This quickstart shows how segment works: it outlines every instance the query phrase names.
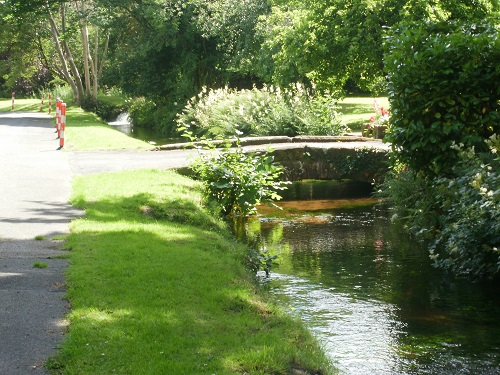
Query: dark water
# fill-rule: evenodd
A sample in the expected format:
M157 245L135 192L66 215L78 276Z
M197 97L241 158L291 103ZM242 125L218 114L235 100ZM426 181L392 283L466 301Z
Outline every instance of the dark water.
M287 211L278 213L266 212L261 216L246 223L247 236L260 241L261 250L280 255L271 275L270 287L273 293L308 324L336 365L344 374L500 374L500 285L490 283L474 284L448 276L432 267L424 246L410 239L401 227L391 223L389 210L373 203L373 199L347 198L333 200L286 202Z
M175 139L166 137L153 129L146 128L134 126L131 124L127 113L121 113L115 121L108 123L113 127L127 135L133 138L139 139L143 141L148 142L154 145L163 145L175 143L180 143L185 141L182 139Z

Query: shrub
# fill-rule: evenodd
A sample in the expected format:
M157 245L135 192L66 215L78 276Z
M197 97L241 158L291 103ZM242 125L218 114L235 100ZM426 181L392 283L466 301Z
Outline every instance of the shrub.
M483 140L500 131L500 63L500 43L498 26L492 23L465 25L455 22L428 22L404 24L392 31L386 44L387 48L385 63L389 78L388 91L392 114L391 127L388 138L397 154L398 159L417 171L423 170L429 173L450 173L457 158L457 150L450 147L453 143L474 147L477 152L486 151Z
M223 137L232 135L238 130L244 135L256 135L260 136L283 135L293 136L299 134L324 135L338 135L344 133L348 128L341 122L335 99L328 93L314 93L310 90L305 89L302 85L297 84L287 89L282 89L278 87L266 86L261 89L239 90L224 88L213 90L204 89L195 97L189 100L184 109L177 117L177 126L190 126L197 135L207 135L213 137Z
M420 238L429 241L430 255L436 266L473 279L491 278L500 273L500 154L500 139L496 135L484 143L489 152L477 153L472 149L459 145L452 145L457 154L457 160L452 170L453 176L430 176L405 168L395 168L382 184L379 194L398 210L396 216L408 225L409 230Z
M204 192L209 201L215 201L220 208L222 216L243 216L254 213L258 204L265 203L273 205L275 201L280 200L279 190L283 190L286 183L279 180L283 172L283 167L275 163L272 154L272 150L263 153L255 152L246 154L240 144L239 138L236 138L236 147L232 148L233 140L224 140L220 149L216 149L215 145L209 141L204 142L204 146L198 146L199 154L190 166L194 172L195 176L203 182ZM184 136L194 140L191 132L185 128L180 128Z
M134 126L145 128L153 129L159 133L164 135L173 137L178 136L177 128L174 119L176 115L177 108L175 103L167 105L160 102L157 103L151 100L143 98L138 98L131 103L129 109L129 116Z
M303 135L341 135L349 131L349 127L342 122L340 112L338 112L337 100L328 92L318 93L312 93L307 90L303 90L299 84L295 84L296 89L291 91L289 95L289 102L291 105L296 125L297 133Z
M116 118L121 111L121 109L116 107L111 104L101 100L91 98L90 96L86 96L82 104L82 108L87 111L92 112L99 116L102 119L106 121L110 121Z
M431 256L439 267L452 270L456 274L466 275L473 278L492 277L500 272L500 156L498 151L500 147L500 138L494 136L485 144L489 145L490 152L476 154L474 150L465 148L461 146L454 146L459 156L453 172L458 177L454 178L441 177L434 181L438 193L436 197L441 204L440 210L443 212L441 224L436 240L431 247Z

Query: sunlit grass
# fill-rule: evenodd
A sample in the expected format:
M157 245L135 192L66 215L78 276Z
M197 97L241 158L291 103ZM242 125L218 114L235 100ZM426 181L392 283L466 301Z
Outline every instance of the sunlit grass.
M71 150L104 150L127 149L146 149L151 148L151 145L143 141L129 137L103 122L99 117L92 113L86 112L78 107L72 106L68 106L66 116L66 125L64 149ZM17 112L22 111L39 112L40 100L34 99L20 99L15 101L15 109L11 110L11 101L0 101L0 111L12 111ZM53 123L55 126L55 100L52 106ZM48 113L47 100L45 101L44 113Z
M76 107L70 107L67 111L67 125L65 135L65 148L72 150L100 150L123 149L147 149L152 147L146 142L132 138L115 129L99 119L97 115L84 111L80 108Z
M380 107L389 108L388 97L348 97L339 102L340 110L342 114L343 121L350 127L352 131L361 131L361 125L369 122L370 118L374 115L373 104L374 100L376 99Z
M67 273L69 301L71 305L70 327L60 354L48 362L52 368L66 374L290 374L296 373L329 374L326 358L303 324L287 315L268 301L256 290L251 277L243 264L246 249L230 235L226 225L203 208L198 183L170 171L134 171L81 177L74 182L73 204L86 210L86 216L73 222L66 246L70 251L70 267Z
M28 111L32 112L35 111L39 111L41 100L35 99L15 99L14 105L14 109L12 109L12 99L7 99L9 100L3 99L5 100L0 100L0 111ZM46 106L44 111L47 111ZM54 103L53 106L54 109Z

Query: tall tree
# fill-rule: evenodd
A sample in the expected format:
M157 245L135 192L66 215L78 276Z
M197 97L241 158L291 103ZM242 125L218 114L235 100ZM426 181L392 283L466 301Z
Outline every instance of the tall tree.
M99 37L99 29L103 26L95 21L99 19L99 5L97 1L30 0L26 1L12 0L7 0L1 3L1 10L4 21L13 23L38 26L30 31L26 29L22 30L34 36L38 40L36 53L40 62L56 76L62 79L71 87L75 101L81 105L87 96L96 99L99 79L102 71L108 45L108 36L106 32L103 37ZM46 31L52 40L52 44L48 45L44 39ZM94 34L94 39L90 42L89 33L90 28ZM79 28L80 34L76 33ZM27 53L33 50L26 50Z
M407 21L429 19L447 20L452 19L475 19L484 17L498 8L498 0L304 0L274 0L271 13L260 21L259 29L264 41L262 54L267 55L270 78L275 82L285 84L300 79L308 79L323 87L333 89L342 87L348 79L352 79L359 87L369 89L376 83L384 79L383 64L383 55L384 29L396 25L403 20Z

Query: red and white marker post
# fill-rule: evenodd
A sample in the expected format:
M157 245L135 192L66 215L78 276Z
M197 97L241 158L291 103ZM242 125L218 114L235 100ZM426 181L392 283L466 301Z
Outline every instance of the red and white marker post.
M39 109L41 113L43 111L45 96L44 92L43 94L42 92L42 97Z
M15 107L15 92L12 92L12 104L11 109L13 110Z
M58 139L60 136L60 129L61 111L61 101L58 97L56 100L56 131L58 134Z
M59 139L60 143L59 149L62 149L64 146L64 140L65 134L64 136L65 131L66 121L66 103L61 103L61 118L60 129L61 127Z
M50 92L48 95L48 113L51 114L52 112L52 95Z

